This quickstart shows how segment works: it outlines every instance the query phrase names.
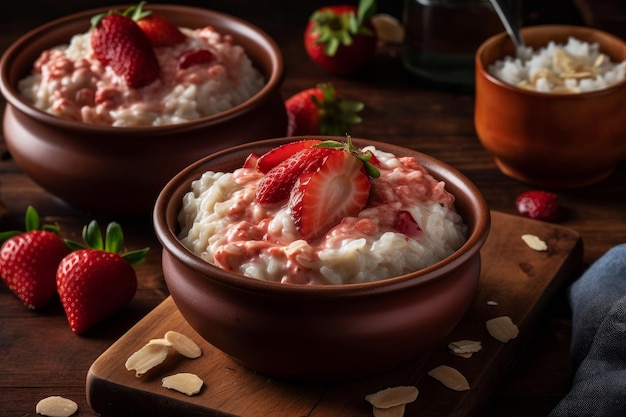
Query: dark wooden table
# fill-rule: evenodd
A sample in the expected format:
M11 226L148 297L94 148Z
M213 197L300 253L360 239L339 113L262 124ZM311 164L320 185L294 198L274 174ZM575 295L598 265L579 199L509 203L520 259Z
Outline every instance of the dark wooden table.
M22 228L24 211L29 204L35 206L46 222L58 223L64 231L78 238L83 225L95 218L102 226L112 219L120 222L125 229L127 246L131 248L152 246L147 262L137 268L139 289L131 304L120 314L80 337L70 331L60 303L56 302L44 310L35 312L27 310L5 285L0 287L0 416L34 416L37 400L50 395L63 395L78 402L80 416L94 415L85 400L85 378L89 366L103 351L169 295L160 269L160 249L148 217L111 217L105 214L91 213L70 207L47 193L25 176L12 160L0 136L0 199L7 209L0 219L0 230ZM492 210L515 214L514 200L518 194L533 187L503 176L479 142L473 126L473 94L441 90L413 78L402 69L398 46L381 46L373 64L360 74L349 77L332 76L310 63L302 47L301 36L306 19L317 2L283 1L269 12L256 2L237 0L229 2L207 2L205 6L244 17L262 27L276 39L283 49L287 67L283 90L285 97L323 81L331 81L344 96L364 102L363 123L353 128L353 136L391 142L425 152L448 163L462 171L480 188ZM545 416L568 390L572 375L568 355L571 327L570 312L563 292L555 297L532 341L520 360L498 387L483 416ZM584 245L584 266L589 265L613 246L626 241L626 164L621 164L610 178L592 187L558 191L565 214L559 223L580 232ZM0 50L4 50L13 39L38 24L65 13L101 5L106 2L63 2L64 6L39 1L47 15L22 13L10 20L4 12L0 29ZM551 16L543 9L538 11L527 10L527 18L533 21L550 20ZM400 11L399 2L381 2L381 9L396 14ZM553 16L563 19L564 14L555 12ZM578 16L574 13L570 17L577 23Z

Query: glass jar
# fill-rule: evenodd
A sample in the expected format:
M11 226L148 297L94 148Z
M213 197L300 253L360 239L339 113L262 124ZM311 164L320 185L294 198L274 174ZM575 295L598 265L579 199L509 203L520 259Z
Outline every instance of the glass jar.
M465 89L473 89L474 81L474 54L482 42L492 35L504 31L504 27L489 0L405 0L403 14L403 23L406 31L403 55L403 65L411 73L440 85Z

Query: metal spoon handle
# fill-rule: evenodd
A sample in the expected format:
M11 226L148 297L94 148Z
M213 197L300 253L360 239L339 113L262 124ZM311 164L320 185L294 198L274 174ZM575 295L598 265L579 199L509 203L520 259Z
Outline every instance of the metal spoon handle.
M520 33L519 21L519 17L513 7L510 7L510 2L503 0L490 0L491 3L503 24L507 32L512 39L518 51L526 45Z

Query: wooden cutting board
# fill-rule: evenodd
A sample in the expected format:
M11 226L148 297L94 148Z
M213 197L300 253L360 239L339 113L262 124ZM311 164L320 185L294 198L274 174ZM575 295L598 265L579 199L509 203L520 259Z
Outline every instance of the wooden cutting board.
M575 231L561 226L492 211L492 229L481 254L483 265L478 292L472 305L462 321L440 347L414 361L403 364L385 373L354 381L338 383L300 383L273 379L245 369L197 335L181 316L172 299L168 298L131 329L99 357L90 367L87 378L87 398L92 409L104 417L148 415L152 416L309 417L372 417L372 407L364 399L365 395L391 386L412 385L418 387L420 393L416 401L406 406L406 415L428 417L472 416L483 407L500 379L506 374L533 335L536 325L552 296L579 273L582 256L582 241ZM139 378L125 368L125 360L152 338L161 338L170 329L189 335L204 351L199 359L187 359L174 352L160 365ZM205 385L199 394L191 397L161 387L161 377L179 372L193 372L203 379ZM452 366L465 375L471 386L470 391L454 392L427 375L429 370L441 364ZM519 337L505 344L493 339L486 330L485 320L507 314L519 326ZM463 339L480 340L483 349L468 359L454 356L446 349L449 342ZM521 234L535 234L547 243L549 250L542 253L531 249L521 240Z

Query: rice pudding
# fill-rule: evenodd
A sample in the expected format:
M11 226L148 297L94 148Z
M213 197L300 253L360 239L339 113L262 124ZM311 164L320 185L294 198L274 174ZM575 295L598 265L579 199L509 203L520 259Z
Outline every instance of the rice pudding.
M535 91L547 93L577 93L600 90L624 81L626 77L626 60L619 63L611 61L608 56L601 52L597 43L587 43L570 36L566 43L549 42L546 46L536 50L531 47L522 48L516 57L508 56L493 63L488 69L490 74L509 84Z
M184 245L198 256L216 266L254 278L277 282L297 284L350 284L381 280L419 270L440 261L454 252L465 242L468 229L460 215L455 211L454 196L445 189L445 183L434 178L412 157L399 157L368 146L361 151L375 155L380 176L369 180L371 185L367 202L357 214L343 218L315 239L305 239L298 229L288 202L273 204L259 204L256 195L258 187L265 175L253 167L245 166L232 172L207 172L191 184L192 188L185 196L178 220L181 228L179 236ZM402 213L410 213L417 226L412 230L399 231L395 220Z
M75 35L68 45L63 45L44 51L34 64L33 73L21 81L18 86L21 93L38 108L62 118L98 125L126 127L172 125L219 113L243 103L262 89L265 84L264 78L254 66L242 47L234 43L230 35L219 33L211 26L197 29L179 28L186 36L185 42L169 47L154 47L161 70L159 78L143 88L135 89L128 87L123 78L115 74L111 67L102 64L94 55L90 42L90 32ZM179 59L187 51L207 49L215 56L212 63L179 68Z

